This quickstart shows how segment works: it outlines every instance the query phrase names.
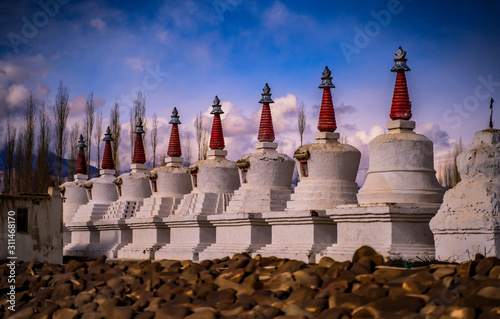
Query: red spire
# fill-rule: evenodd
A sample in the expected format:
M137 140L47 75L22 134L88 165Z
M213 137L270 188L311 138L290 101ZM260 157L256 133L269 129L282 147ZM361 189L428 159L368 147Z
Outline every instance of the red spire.
M112 155L111 146L111 141L113 141L113 139L111 136L110 128L108 126L105 136L106 137L102 140L106 142L101 166L102 169L108 169L113 170L115 169Z
M398 70L394 90L391 109L390 118L393 120L401 119L406 120L410 120L411 116L411 104L410 104L408 91L405 73L406 72L402 70Z
M275 103L271 98L270 88L266 82L262 95L262 99L258 102L263 104L259 128L258 139L261 142L273 142L275 139L274 130L272 121L272 117L270 107L270 103Z
M79 147L79 151L76 165L75 174L81 174L86 175L87 173L87 169L84 149L86 146L83 140L83 136L81 134L80 136L77 147Z
M143 164L146 162L146 158L143 144L142 135L144 132L142 124L142 120L143 119L139 118L136 125L136 130L133 132L137 134L136 135L134 148L134 152L132 160L133 165L134 164Z
M393 120L401 119L404 120L410 120L411 116L411 104L409 100L409 96L408 91L405 73L406 71L410 71L410 69L406 64L407 59L405 58L406 52L400 47L395 55L396 59L394 59L396 65L390 70L393 72L397 72L396 82L395 84L391 108L390 117Z
M220 114L225 113L221 109L220 101L217 95L214 100L213 110L212 110L211 114L214 114L213 124L212 129L210 143L210 149L214 150L219 149L217 150L222 150L225 148L223 132L221 123Z
M335 114L332 101L331 88L335 88L332 82L331 71L326 67L325 67L322 78L322 82L319 87L324 89L323 94L318 124L317 128L321 132L333 132L337 129L336 123Z
M179 134L178 125L182 123L179 120L178 112L176 108L174 107L171 120L168 124L172 124L172 126L169 144L167 155L170 157L180 157L182 154Z

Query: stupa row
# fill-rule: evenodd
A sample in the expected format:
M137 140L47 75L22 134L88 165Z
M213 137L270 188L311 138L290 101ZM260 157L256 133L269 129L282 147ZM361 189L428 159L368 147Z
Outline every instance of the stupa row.
M434 257L444 260L463 261L478 252L500 256L499 180L500 172L498 161L500 141L499 131L492 128L476 133L473 143L458 159L458 167L463 179L455 188L447 192L443 203L444 191L437 181L433 165L433 143L426 137L414 132L415 122L411 120L411 111L406 78L406 52L400 47L395 55L395 66L390 70L397 73L387 133L376 137L369 143L370 159L366 181L360 190L355 181L361 154L354 146L339 143L331 91L333 84L330 70L326 66L319 86L323 94L315 142L298 148L293 159L277 151L270 106L273 102L268 84L264 87L261 100L262 111L255 154L246 154L236 162L227 160L221 118L223 111L218 96L213 101L213 123L207 159L198 161L188 168L183 167L179 131L179 113L175 107L172 113L170 141L165 165L148 171L142 138L143 130L141 119L137 121L131 171L116 178L111 150L112 137L108 128L104 140L105 148L99 177L88 180L85 163L84 141L81 135L74 181L62 184L64 221L65 255L95 257L105 254L110 258L155 259L212 259L243 252L290 258L313 262L326 255L338 259L350 259L355 250L363 245L370 245L385 256L395 258ZM293 192L291 186L295 164L299 170L300 181Z

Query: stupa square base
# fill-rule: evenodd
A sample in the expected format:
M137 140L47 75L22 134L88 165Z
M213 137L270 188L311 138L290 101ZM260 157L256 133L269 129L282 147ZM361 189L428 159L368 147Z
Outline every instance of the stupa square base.
M274 212L263 214L263 218L272 228L272 242L255 253L267 256L276 256L282 258L289 258L299 260L306 262L317 262L316 257L319 253L336 242L337 236L337 228L333 221L326 215L325 211L307 211L286 212Z
M94 227L93 222L70 222L65 225L71 237L71 242L65 245L63 249L63 256L71 256L84 257L88 255L88 249L91 244L99 243L99 231Z
M182 260L187 259L195 261L199 261L199 253L207 247L215 242L215 229L207 219L207 216L170 216L166 218L163 218L163 221L170 230L170 243L166 244L155 253L155 259L178 259Z
M247 214L241 213L239 214L226 214L210 216L208 218L211 223L216 227L216 242L199 254L200 260L219 258L245 252L251 254L271 242L271 227L264 220L260 214Z
M132 242L121 248L118 252L117 257L121 259L155 259L155 252L163 246L169 243L170 239L170 231L161 218L133 218L126 220L126 224L132 229Z
M495 256L500 256L500 230L498 229L494 231L488 230L461 230L454 232L449 231L445 232L434 232L436 244L436 258L446 261L455 262L463 262L474 259L476 254L481 254L486 257Z
M390 258L410 258L421 257L434 258L435 253L433 235L429 227L429 221L436 213L439 208L439 204L402 204L384 203L386 204L362 205L344 205L326 211L337 225L338 237L337 243L331 246L322 254L340 260L352 259L353 254L356 249L364 245L371 246L381 254Z
M102 220L94 222L94 226L99 230L99 243L96 243L89 245L88 250L89 257L94 258L104 255L109 258L117 258L118 251L132 240L132 232L129 226L125 224L125 220L121 219L117 220Z

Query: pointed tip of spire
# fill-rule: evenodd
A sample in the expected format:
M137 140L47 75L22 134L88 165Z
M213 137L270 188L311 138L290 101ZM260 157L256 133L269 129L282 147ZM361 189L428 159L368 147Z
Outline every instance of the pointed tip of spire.
M77 147L82 148L83 148L87 147L84 141L83 136L81 133L78 141Z
M103 141L114 141L114 139L112 137L111 131L109 126L108 126L106 131L105 136L103 139Z
M271 89L268 84L269 83L266 83L263 89L262 97L259 103L273 103L275 102L271 99L271 95L273 94L270 93Z
M335 88L335 87L332 82L331 72L327 65L325 68L322 74L322 82L319 86L319 88Z
M216 95L213 101L213 105L212 106L213 108L210 114L224 114L224 113L221 108L220 100L217 95Z
M144 134L145 132L143 128L142 119L143 118L139 117L136 123L136 128L134 132L135 133L140 134Z
M176 107L175 106L172 112L171 119L172 120L168 123L171 124L182 124L179 119L180 115L179 117L178 111Z
M394 54L395 58L394 60L395 64L392 68L390 72L404 72L411 71L411 70L406 64L407 61L406 56L407 52L403 50L401 46L400 45L396 53Z

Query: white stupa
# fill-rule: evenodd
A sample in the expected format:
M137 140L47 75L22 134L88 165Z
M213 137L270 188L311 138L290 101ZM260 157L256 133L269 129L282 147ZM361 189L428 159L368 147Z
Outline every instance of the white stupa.
M133 132L136 134L131 168L130 172L121 174L114 182L116 185L119 196L118 200L112 203L103 217L103 219L114 219L129 218L134 216L136 212L142 205L145 198L149 198L151 195L151 189L149 180L147 176L147 165L142 136L145 132L142 125L142 119L138 118L135 131Z
M436 215L431 221L430 226L434 235L436 250L436 257L441 260L463 263L474 258L475 254L479 253L487 256L500 256L500 130L494 129L491 121L490 129L476 132L470 146L457 157L457 166L461 181L454 187L445 193L443 204Z
M411 121L411 105L409 99L405 73L410 70L406 63L406 52L400 47L395 55L395 65L391 71L397 73L390 116L392 120L387 123L388 133L376 137L369 143L369 168L365 182L357 196L359 206L347 206L326 211L337 224L338 241L325 254L338 258L350 258L357 247L368 244L385 256L408 258L419 256L434 257L434 246L433 237L428 224L437 211L442 201L443 191L436 178L433 166L433 143L425 136L414 133L415 122Z
M240 169L240 182L241 186L234 194L227 208L227 213L261 213L273 211L283 211L286 207L286 202L290 199L292 178L295 162L285 154L277 153L278 144L274 142L275 138L270 107L269 103L275 103L271 98L270 88L266 82L262 95L262 99L258 102L263 104L259 129L258 138L259 142L256 146L257 152L255 153L245 154L242 158L237 161L237 165Z
M104 137L105 146L101 168L99 177L91 179L83 185L87 190L87 195L89 199L88 203L78 208L72 220L65 225L71 233L71 243L65 246L64 251L64 255L75 256L94 256L92 247L100 242L100 233L93 224L102 218L111 204L118 199L118 195L115 183L115 173L114 164L111 151L111 141L113 141L109 126Z
M287 204L287 211L314 210L326 210L341 204L357 204L356 195L358 191L358 186L355 182L360 160L361 153L354 146L339 143L339 133L334 132L336 128L336 123L330 88L335 88L332 82L331 71L325 67L320 88L324 89L318 126L319 133L315 133L315 143L301 146L295 152L300 179L299 183Z
M155 259L167 258L198 260L200 252L215 242L215 228L206 218L211 215L222 214L225 210L233 193L239 186L237 167L234 162L226 159L227 152L224 148L224 139L220 116L223 112L221 108L219 97L214 98L213 110L214 118L210 142L210 149L207 153L207 159L198 161L189 167L189 171L191 175L193 189L191 193L185 195L175 210L174 214L163 219L170 231L170 242L155 253Z
M71 233L66 229L66 224L72 220L77 210L83 205L88 203L87 189L83 185L88 181L87 168L85 158L85 153L84 148L86 148L82 135L81 134L77 146L79 149L75 171L74 181L63 183L60 187L63 200L63 244L65 245L71 243Z
M191 179L186 169L183 165L183 161L178 126L180 123L178 112L174 107L171 120L172 128L166 162L165 166L157 167L150 171L149 176L152 196L145 199L143 204L133 217L126 220L126 224L132 229L132 242L122 248L118 252L118 258L132 258L139 259L148 258L153 259L156 251L164 245L170 242L170 231L163 221L163 218L170 216L177 207L184 195L189 194L192 190Z
M221 108L219 97L215 96L212 114L214 114L214 118L210 142L210 149L207 153L207 159L198 161L189 167L189 171L192 177L192 181L193 191L189 194L185 195L178 207L175 211L174 215L178 216L195 215L207 215L220 214L224 212L233 193L239 187L238 172L234 161L226 160L227 152L224 148L225 147L223 133L220 116L223 112Z

